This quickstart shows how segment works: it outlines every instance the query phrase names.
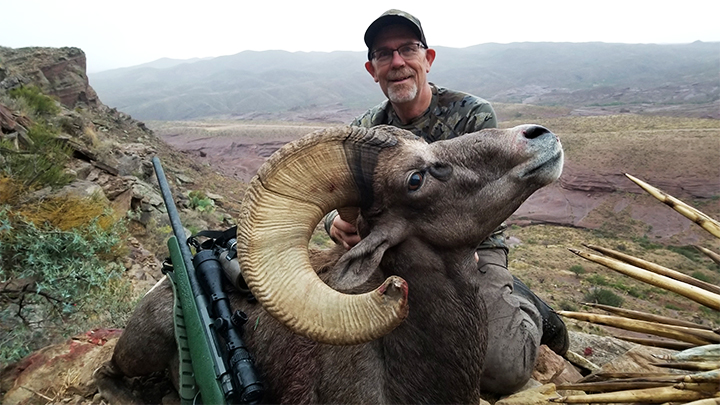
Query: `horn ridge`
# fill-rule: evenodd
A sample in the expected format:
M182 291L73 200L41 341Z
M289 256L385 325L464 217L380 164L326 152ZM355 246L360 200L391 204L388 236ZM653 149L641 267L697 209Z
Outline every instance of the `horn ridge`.
M283 147L262 166L246 191L238 224L238 255L243 275L252 293L269 313L294 332L323 343L340 344L356 344L372 340L391 332L407 315L407 283L399 277L389 277L379 288L364 294L345 294L332 289L319 278L309 263L307 246L313 230L324 214L335 207L358 206L363 200L351 167L358 161L348 162L348 150L357 153L354 148L365 150L376 158L382 148L395 145L398 141L392 131L375 131L362 128L344 127L319 131Z

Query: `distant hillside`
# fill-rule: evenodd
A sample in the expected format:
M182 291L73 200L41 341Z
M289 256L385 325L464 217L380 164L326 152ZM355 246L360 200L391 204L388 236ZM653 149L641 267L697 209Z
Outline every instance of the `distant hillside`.
M717 106L720 95L718 76L720 69L720 43L696 43L677 45L582 43L536 43L484 44L461 49L437 47L438 55L430 75L431 81L447 87L465 90L495 102L570 106L581 110L605 108L637 112L656 110L694 116L720 118ZM380 102L384 97L363 67L366 57L364 52L322 52L248 51L234 55L200 60L160 60L139 66L90 74L90 80L103 102L144 120L173 120L215 116L240 116L247 118L264 114L281 115L295 111L361 110Z

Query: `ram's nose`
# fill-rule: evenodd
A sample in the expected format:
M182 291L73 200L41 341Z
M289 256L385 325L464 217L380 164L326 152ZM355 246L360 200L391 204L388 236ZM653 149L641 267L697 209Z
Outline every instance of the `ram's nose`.
M522 134L525 138L530 139L535 139L543 135L551 132L547 129L541 126L537 125L532 125L522 130Z

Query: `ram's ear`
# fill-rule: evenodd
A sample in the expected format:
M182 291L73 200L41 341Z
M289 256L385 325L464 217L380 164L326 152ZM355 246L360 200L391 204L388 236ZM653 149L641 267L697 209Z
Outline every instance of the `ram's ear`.
M358 286L366 282L379 266L385 252L390 248L401 242L405 237L405 230L403 226L389 226L378 226L367 236L340 258L334 267L331 282L332 286L340 290L348 290Z

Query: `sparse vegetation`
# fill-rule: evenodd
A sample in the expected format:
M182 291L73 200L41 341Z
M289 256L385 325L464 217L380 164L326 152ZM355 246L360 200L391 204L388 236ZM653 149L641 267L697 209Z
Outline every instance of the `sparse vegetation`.
M701 258L703 257L701 253L692 246L675 246L671 245L666 247L667 249L683 256L696 263L700 262Z
M635 238L634 241L640 245L643 249L648 250L658 249L662 248L662 245L653 242L649 240L649 238L647 234L646 234L639 238Z
M57 115L60 111L54 99L42 93L38 87L34 86L22 86L8 91L8 95L12 98L22 100L22 101L36 117Z
M712 283L713 281L711 278L704 273L700 271L694 271L691 276L697 279L708 283Z
M124 223L117 220L104 196L96 195L86 198L64 196L56 197L30 194L39 189L57 189L70 183L75 178L65 171L72 153L58 137L63 126L55 124L63 120L57 115L62 111L55 100L43 94L35 87L27 86L10 90L3 98L24 117L27 132L17 143L5 137L0 137L0 276L0 368L43 346L94 327L123 326L134 304L130 281L119 277L125 271L119 260L126 252Z
M568 246L581 249L583 243L604 246L675 269L681 268L691 262L697 270L698 265L715 265L710 259L700 257L700 262L694 263L683 255L667 248L660 243L650 242L649 237L634 238L630 236L609 234L605 235L589 230L543 225L535 225L525 227L511 226L506 233L523 242L509 252L509 267L512 273L525 281L535 281L533 291L555 308L572 311L576 310L580 303L587 299L596 300L597 290L604 289L621 299L623 307L668 316L693 318L697 305L685 298L662 289L648 285L579 258L567 251ZM587 271L580 278L572 270L566 277L550 272L552 268L572 268L579 265ZM717 326L720 313L709 309L705 309L711 316L702 315L705 321ZM547 246L540 244L529 244L526 240L544 240L550 242ZM718 250L720 246L719 241L706 245L714 250ZM536 280L552 278L552 283L540 283ZM665 307L667 303L682 309L676 310ZM700 271L705 277L709 274L715 276L715 272ZM600 300L606 299L610 294L600 293ZM529 264L540 258L539 266Z
M589 276L584 279L592 285L603 286L608 286L609 284L608 280L604 276L597 274L593 274Z
M579 276L579 275L587 273L584 267L580 265L572 265L569 270Z
M45 187L60 187L69 183L73 177L64 172L64 166L69 158L69 150L61 143L56 140L57 132L46 124L36 122L29 130L27 135L32 142L24 151L13 151L13 145L8 141L0 141L0 149L6 150L4 162L0 169L7 176L22 184L22 189L33 190Z
M594 289L588 293L583 297L586 302L608 305L616 307L620 307L624 302L623 298L619 296L610 290L601 288L599 289Z
M131 308L127 294L129 287L118 279L123 270L116 260L121 251L122 223L113 223L103 227L97 219L89 221L82 225L65 229L53 224L51 220L35 223L6 205L0 208L0 336L0 364L5 364L18 359L29 352L57 339L91 327L119 323L124 313ZM78 200L73 208L81 212L86 205Z
M631 296L640 299L646 299L646 296L642 289L635 287L630 287L625 291Z
M190 208L191 208L200 212L213 212L215 208L215 204L213 200L209 198L206 194L201 191L193 190L188 194Z
M574 303L570 301L566 300L564 300L558 303L558 307L562 310L567 311L578 311L578 306Z
M700 314L701 312L703 318L710 322L711 322L716 325L720 323L720 311L716 311L706 307L702 306L700 306Z

